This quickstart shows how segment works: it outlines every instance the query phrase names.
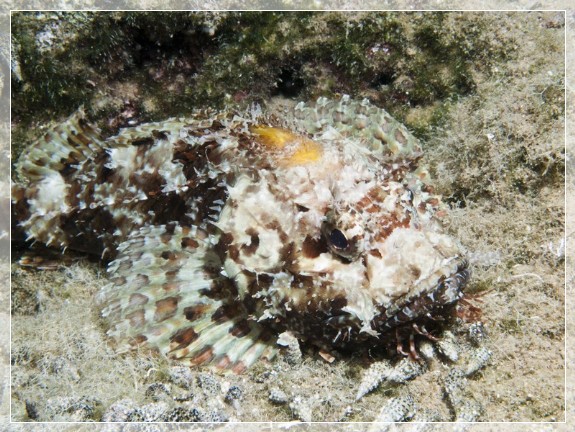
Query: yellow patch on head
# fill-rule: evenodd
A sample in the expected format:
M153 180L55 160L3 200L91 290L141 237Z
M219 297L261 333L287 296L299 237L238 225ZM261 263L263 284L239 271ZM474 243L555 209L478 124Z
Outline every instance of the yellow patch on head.
M264 126L251 127L251 132L256 134L260 143L273 150L282 150L281 152L277 152L279 161L288 165L299 165L318 161L322 155L322 149L320 144L307 138L293 133L287 129Z
M257 134L260 142L266 146L274 148L282 148L298 139L298 136L294 134L290 131L286 129L264 126L256 126L251 128L251 132Z
M320 145L314 141L305 138L301 138L295 151L291 156L286 159L286 162L291 165L296 165L303 164L316 161L320 159L322 154L322 150Z

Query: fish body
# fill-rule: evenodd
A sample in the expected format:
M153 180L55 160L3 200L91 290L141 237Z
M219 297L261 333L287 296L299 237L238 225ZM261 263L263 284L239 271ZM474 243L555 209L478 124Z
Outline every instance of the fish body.
M300 103L287 112L267 114L255 106L243 113L197 112L192 116L123 129L118 135L104 139L81 111L51 131L24 153L16 167L23 183L14 188L13 199L19 223L30 239L63 249L69 248L96 254L109 262L110 284L97 295L112 338L120 350L146 347L193 365L206 363L241 373L259 358L271 358L277 353L277 335L286 332L326 350L395 345L397 334L437 325L437 318L447 313L461 297L470 274L457 242L445 232L442 220L446 208L428 185L428 174L418 163L422 153L419 141L385 111L366 100L355 101L344 95L339 101L322 98L311 104Z

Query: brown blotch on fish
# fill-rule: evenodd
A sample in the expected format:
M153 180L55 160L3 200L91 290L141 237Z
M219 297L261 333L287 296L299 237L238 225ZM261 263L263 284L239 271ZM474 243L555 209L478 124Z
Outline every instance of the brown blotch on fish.
M123 260L118 267L118 272L127 273L127 270L130 270L132 267L132 262L128 260Z
M151 137L146 137L137 139L131 141L131 144L135 146L150 146L154 144L154 139Z
M166 132L165 131L153 130L152 131L152 136L157 140L167 140L168 138L168 136Z
M165 292L172 293L178 293L180 290L180 283L174 282L167 282L163 284L162 283L162 287Z
M393 233L395 229L400 227L404 228L408 228L410 224L411 218L407 215L400 220L396 215L392 214L385 217L385 219L381 222L380 229L375 238L378 240L383 240Z
M173 317L176 313L178 309L178 304L181 299L180 295L173 297L168 297L160 300L156 302L156 308L154 318L157 322L161 322L169 318Z
M291 288L298 289L313 285L313 276L307 275L298 274L294 274L293 279L290 285Z
M198 241L195 240L189 237L184 237L181 242L181 244L182 248L187 249L185 248L194 249L198 248L199 244Z
M250 274L251 281L248 285L248 291L252 296L256 294L266 288L270 286L273 282L273 276L263 273L258 275ZM249 301L251 296L247 296L244 298L244 302ZM245 275L248 272L244 272Z
M147 286L149 283L149 278L147 275L141 274L137 274L135 278L131 281L131 285L136 289L138 289Z
M165 276L166 276L166 280L170 282L176 280L178 276L179 272L180 269L178 267L177 269L166 271Z
M395 132L395 139L399 142L404 145L407 143L407 140L403 132L399 129L398 128Z
M343 296L338 296L336 297L330 301L332 309L333 310L340 310L344 308L347 304L348 303L347 299Z
M111 279L110 278L110 282L117 286L120 286L126 284L127 280L126 277L122 276L118 276Z
M247 368L247 367L243 361L238 361L231 369L234 373L239 374L243 373Z
M201 303L191 306L185 307L183 311L184 315L187 320L192 322L197 320L203 316L210 308L210 305Z
M221 258L225 257L228 249L231 244L232 244L233 240L233 235L232 235L228 233L222 233L218 242L215 246L215 249L218 254Z
M221 369L227 369L231 363L231 359L226 355L224 354L218 359L216 359L215 364L214 362L216 368Z
M163 251L160 256L164 259L166 260L173 261L179 258L180 258L179 255L172 251Z
M166 222L165 229L166 233L170 235L171 237L175 232L175 230L178 225L176 222L172 221L167 223Z
M178 350L187 347L191 343L197 339L198 339L199 335L195 332L194 328L190 326L190 327L183 328L179 330L170 337L171 346L170 344L171 351Z
M149 339L145 336L146 335L140 334L136 336L135 336L132 338L130 338L129 343L132 347L135 347L144 343Z
M382 256L379 250L375 249L371 249L369 252L369 254L373 256L378 258L382 258Z
M302 244L302 253L304 257L312 259L317 258L320 254L328 251L327 245L325 241L322 236L316 239L307 235Z
M219 307L212 315L211 320L214 322L221 323L234 317L237 316L241 313L240 304L227 304Z
M243 245L241 248L242 252L247 256L251 256L252 255L256 252L259 246L260 241L258 233L254 228L248 228L245 232L246 232L246 234L250 236L250 244L248 245Z
M142 294L138 293L134 293L130 295L129 302L129 306L132 307L137 306L141 306L145 304L149 301L148 297Z
M249 334L251 330L249 323L246 319L243 319L234 324L229 330L229 333L236 337L243 337Z
M412 265L410 266L409 267L409 271L411 272L415 279L417 279L419 278L421 274L421 270L420 268L413 265Z
M138 310L134 311L126 315L126 317L129 322L131 327L137 328L142 327L145 323L146 322L145 317L145 312L142 308Z
M210 362L215 356L215 355L211 346L206 346L195 356L189 361L193 365L199 365L201 364Z
M61 161L64 165L60 173L64 178L68 178L78 170L78 167L70 163L66 163L66 161Z
M239 257L240 253L240 251L238 247L234 245L230 245L228 248L228 253L230 258L236 262L238 262L240 261Z

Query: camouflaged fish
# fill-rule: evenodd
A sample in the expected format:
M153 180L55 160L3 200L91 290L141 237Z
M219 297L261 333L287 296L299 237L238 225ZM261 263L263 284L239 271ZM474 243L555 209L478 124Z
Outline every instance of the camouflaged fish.
M146 347L192 365L205 363L240 373L260 358L271 358L277 353L277 338L283 331L326 350L398 345L400 352L408 337L413 351L413 334L432 335L440 320L462 298L469 271L456 242L443 232L441 218L446 212L438 196L433 195L426 171L417 165L422 152L418 140L386 112L365 100L356 102L345 96L338 100L319 99L313 104L298 103L289 113L265 114L256 106L243 113L196 112L191 118L176 118L124 129L117 135L103 140L98 130L87 122L82 111L55 128L23 154L16 168L26 184L14 188L15 210L28 238L50 246L96 253L109 262L110 283L98 296L110 326L109 333L121 350Z

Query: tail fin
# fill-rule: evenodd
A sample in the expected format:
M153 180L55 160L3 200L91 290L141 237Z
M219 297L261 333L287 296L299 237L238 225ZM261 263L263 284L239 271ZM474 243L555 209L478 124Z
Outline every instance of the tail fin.
M212 250L214 239L199 229L176 225L166 226L143 227L119 246L120 256L108 266L112 281L99 295L99 300L104 306L102 315L109 320L111 327L108 333L117 343L119 352L141 347L158 351L170 358L186 362L191 365L210 364L218 369L226 369L240 373L261 357L271 359L276 353L276 348L269 333L254 320L250 320L244 306L236 300L237 294L227 278L220 275L221 264L219 258Z
M23 152L16 166L18 174L31 182L38 181L55 175L55 173L64 174L76 165L84 161L91 155L105 147L99 129L87 122L83 108L81 108L64 122L57 125L46 133L43 137Z

